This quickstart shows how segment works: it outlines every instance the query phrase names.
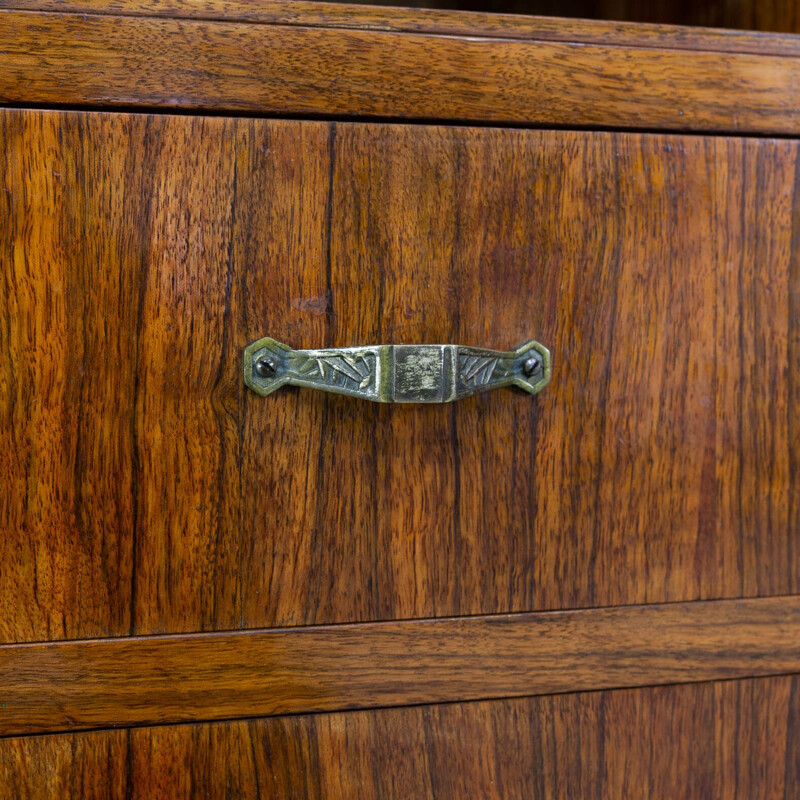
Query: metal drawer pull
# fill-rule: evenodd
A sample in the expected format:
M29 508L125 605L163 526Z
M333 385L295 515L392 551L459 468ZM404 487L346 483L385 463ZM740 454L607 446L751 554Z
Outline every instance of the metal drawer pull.
M386 403L444 403L500 387L517 386L533 395L550 381L550 352L536 341L528 341L513 351L505 352L453 345L385 345L312 350L294 350L270 338L262 338L250 344L244 351L244 382L256 393L265 396L286 384L314 388Z

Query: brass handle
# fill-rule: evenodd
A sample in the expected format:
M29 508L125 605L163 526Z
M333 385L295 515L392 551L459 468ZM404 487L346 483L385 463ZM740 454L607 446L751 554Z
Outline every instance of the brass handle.
M551 379L550 354L546 347L530 340L513 351L498 351L454 345L384 345L312 350L294 350L272 338L262 338L250 344L244 351L244 379L246 386L264 397L285 384L314 388L386 403L444 403L500 387L517 386L532 394L541 390Z

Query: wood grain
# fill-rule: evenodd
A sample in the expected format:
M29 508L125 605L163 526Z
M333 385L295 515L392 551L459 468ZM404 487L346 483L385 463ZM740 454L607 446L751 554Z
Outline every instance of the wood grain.
M87 732L77 736L69 735L0 739L0 799L5 800L50 800L54 798L80 798L84 800L109 800L126 798L126 787L129 782L126 759L128 751L129 737L126 731ZM162 779L167 777L162 771Z
M621 26L324 8L319 4L130 3L33 6L0 1L0 103L192 111L193 116L0 110L0 642L0 679L0 797L366 796L385 797L796 797L800 785L798 673L800 669L800 172L797 141L783 140L246 119L250 113L533 125L797 134L800 117L797 39ZM458 342L506 349L534 335L554 351L554 382L536 399L504 391L447 407L395 408L289 389L265 400L242 389L241 348L267 333L298 347L386 342ZM63 734L97 726L179 723L203 724ZM693 686L662 685L772 675Z
M684 798L688 800L749 798L793 799L800 790L800 678L779 677L458 704L136 729L125 731L107 731L0 740L1 797L17 800L48 800L54 796L112 798L225 798L230 797L369 798L542 798Z
M236 312L230 290L237 267L232 255L236 209L236 162L244 142L234 121L197 119L176 129L140 118L133 121L144 145L142 170L150 179L143 196L147 210L138 237L147 250L146 273L139 285L135 334L140 344L132 370L136 376L136 547L132 631L155 629L191 618L198 629L235 627L238 621L239 465L241 461L237 406L241 387L231 374L241 352L230 336L230 315Z
M1 115L0 168L3 190L0 196L0 284L3 298L0 340L0 529L0 635L3 639L52 638L118 634L130 630L132 557L136 509L133 475L136 456L133 436L136 365L136 298L142 278L141 239L134 234L144 202L143 178L128 122L116 117L73 118L66 146L62 127L51 115Z
M0 633L6 642L496 613L800 593L798 470L800 463L800 185L796 142L746 139L68 113L3 111L0 269L6 301L0 357L0 521ZM242 390L240 348L266 334L299 348L393 342L455 342L506 349L535 336L554 352L554 381L534 399L508 390L442 407L387 407L291 388L264 399Z
M382 7L299 0L160 0L0 0L0 8L36 11L124 16L149 16L185 19L220 20L281 25L492 37L678 49L800 56L800 37L789 35L755 33L748 30L722 30L718 26L768 31L798 32L798 27L792 24L791 0L775 0L747 3L682 6L667 1L660 9L655 3L622 5L615 0L615 12L601 0L566 2L559 0L557 8L549 8L546 0L524 3L523 14L480 13L424 8ZM641 14L649 14L651 19L660 19L662 24L644 24ZM704 15L702 24L714 24L715 28L698 28L699 15ZM534 6L547 16L531 16ZM567 19L565 15L585 17L581 19ZM636 22L612 21L638 19Z
M0 646L0 735L89 728L445 702L800 672L800 596L516 615L241 632Z
M260 791L263 796L398 798L605 798L792 798L800 787L800 758L795 747L800 723L800 687L796 677L691 685L502 701L228 723L223 725L141 729L132 731L134 780L151 793L188 798L187 784L206 787L210 796L223 796L225 783L248 796ZM169 764L176 753L181 755L186 773L178 776Z
M52 105L163 108L288 115L400 118L492 123L796 134L800 128L800 59L776 56L545 41L419 34L214 21L0 10L0 103Z

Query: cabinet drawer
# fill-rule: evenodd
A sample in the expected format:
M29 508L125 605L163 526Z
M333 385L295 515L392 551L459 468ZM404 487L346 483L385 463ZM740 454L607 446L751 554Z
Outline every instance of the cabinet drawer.
M200 797L794 797L800 778L800 195L798 38L535 19L381 10L267 0L253 3L69 0L0 0L0 611L0 797ZM265 336L301 351L380 345L457 345L506 353L533 339L551 352L547 385L535 396L510 387L445 403L377 403L291 384L260 397L252 358ZM450 377L424 395L430 400L458 394L463 349L375 350L375 399L414 399L419 375L403 358L427 354ZM279 350L259 367L265 380L294 358ZM409 385L377 381L402 361Z
M8 311L3 342L4 476L3 637L6 642L511 612L786 594L799 591L797 470L800 349L795 177L798 147L793 140L73 113L4 111L3 272ZM297 347L449 341L507 349L534 337L553 351L552 382L536 397L507 389L445 405L386 406L290 387L262 399L242 386L241 350L266 333Z

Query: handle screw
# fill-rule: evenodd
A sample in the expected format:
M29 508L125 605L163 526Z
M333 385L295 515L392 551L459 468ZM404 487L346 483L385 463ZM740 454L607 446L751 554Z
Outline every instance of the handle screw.
M262 378L270 378L276 373L277 369L275 362L269 356L262 356L254 363L254 371L256 375Z
M522 370L525 376L530 378L531 377L540 371L542 364L535 356L530 356L522 363Z

